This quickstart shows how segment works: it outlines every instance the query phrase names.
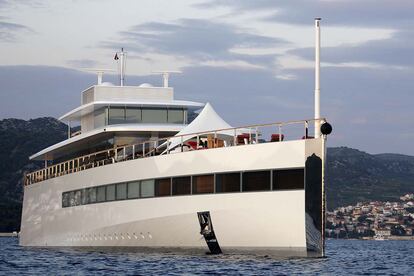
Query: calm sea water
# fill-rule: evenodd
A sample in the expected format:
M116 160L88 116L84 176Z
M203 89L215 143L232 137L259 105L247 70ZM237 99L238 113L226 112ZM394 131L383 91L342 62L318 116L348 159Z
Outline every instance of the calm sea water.
M17 238L0 238L0 275L30 275L34 274L51 275L60 275L123 274L130 275L167 274L177 275L188 274L226 274L283 275L306 274L321 275L414 275L414 241L370 241L348 240L328 240L327 245L327 258L312 259L304 258L275 259L264 256L246 255L208 255L200 254L192 255L185 253L147 253L115 250L109 251L60 248L62 249L39 249L18 247Z

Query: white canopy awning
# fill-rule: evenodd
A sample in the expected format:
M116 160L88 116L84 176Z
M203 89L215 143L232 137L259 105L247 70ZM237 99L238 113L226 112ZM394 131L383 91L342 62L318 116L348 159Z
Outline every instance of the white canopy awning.
M188 125L175 135L181 137L174 137L170 139L170 143L169 148L172 149L183 142L187 141L195 137L194 133L204 133L213 132L214 130L229 129L216 132L218 135L233 136L234 134L234 130L231 130L232 126L230 125L220 117L209 103L207 103L202 110L198 116ZM187 136L185 135L190 134Z

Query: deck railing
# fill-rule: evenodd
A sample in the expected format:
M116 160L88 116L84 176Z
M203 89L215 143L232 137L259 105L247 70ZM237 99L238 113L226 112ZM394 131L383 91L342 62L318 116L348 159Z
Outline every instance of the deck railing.
M264 142L278 142L285 141L287 137L294 138L289 140L297 140L301 138L306 139L312 138L309 130L314 129L309 126L317 122L323 123L326 119L323 118L319 119L314 119L295 121L281 122L266 124L252 125L241 127L214 130L206 132L200 132L147 141L141 143L116 147L109 149L96 152L59 163L47 166L45 168L32 172L24 174L24 185L26 186L49 179L93 168L130 160L166 154L172 154L191 150L206 149L263 143ZM302 126L294 135L286 136L286 126ZM270 141L261 138L265 137L266 129L271 135ZM174 146L171 142L181 140ZM186 140L191 136L193 141Z

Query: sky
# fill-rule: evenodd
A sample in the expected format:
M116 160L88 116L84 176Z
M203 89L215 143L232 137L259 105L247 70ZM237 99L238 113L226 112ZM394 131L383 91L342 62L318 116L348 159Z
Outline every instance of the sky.
M348 146L372 153L390 152L414 155L414 30L414 0L292 0L288 1L268 0L191 0L172 1L150 0L92 0L88 1L72 0L53 1L49 0L0 0L0 119L9 118L27 119L48 116L58 117L80 104L80 92L96 82L96 76L87 69L93 68L118 69L113 55L122 47L128 52L126 85L136 85L146 82L161 86L161 78L151 72L163 70L181 70L181 74L173 75L170 80L176 99L210 102L224 119L235 126L312 118L314 113L314 17L321 17L321 113L334 127L329 139L328 146ZM103 80L117 82L117 75L106 75Z

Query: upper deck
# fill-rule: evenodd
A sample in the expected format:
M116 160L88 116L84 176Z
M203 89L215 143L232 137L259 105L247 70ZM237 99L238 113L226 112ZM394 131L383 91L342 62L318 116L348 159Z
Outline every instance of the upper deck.
M48 179L74 173L85 170L120 162L142 158L179 153L196 150L205 150L255 144L276 142L279 143L287 140L314 139L309 133L310 125L317 123L321 124L327 120L323 119L310 119L306 120L273 123L269 124L253 125L235 128L219 129L193 133L188 133L171 137L155 140L151 140L136 144L131 144L76 157L70 160L49 166L37 171L25 174L24 179L25 186L40 182ZM287 136L289 128L295 130L293 136ZM270 136L267 140L266 134Z
M174 100L174 91L172 87L155 87L147 83L139 86L116 86L109 83L102 83L92 86L82 92L81 105L58 118L68 124L68 139L44 149L32 155L29 159L36 160L59 160L70 159L76 156L122 145L134 143L151 139L157 139L174 135L187 125L195 115L194 111L203 107L205 103L179 100ZM74 123L80 125L80 131L71 134L71 127Z

